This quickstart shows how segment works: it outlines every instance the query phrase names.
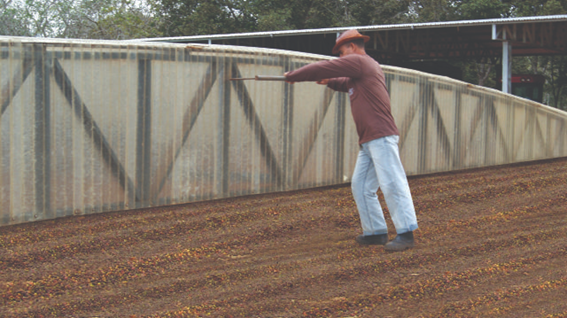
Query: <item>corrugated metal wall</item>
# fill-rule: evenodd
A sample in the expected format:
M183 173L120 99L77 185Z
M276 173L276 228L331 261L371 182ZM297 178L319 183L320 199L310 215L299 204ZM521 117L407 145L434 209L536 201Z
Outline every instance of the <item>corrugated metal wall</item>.
M327 57L272 50L217 46L87 41L64 41L1 37L0 42L0 142L0 225L12 224L68 216L304 188L348 182L358 154L357 138L346 95L332 91L314 83L287 84L283 82L229 81L231 77L249 77L257 74L277 75ZM409 175L567 156L567 114L529 101L449 79L397 68L384 66L392 101L393 112L401 132L401 156Z

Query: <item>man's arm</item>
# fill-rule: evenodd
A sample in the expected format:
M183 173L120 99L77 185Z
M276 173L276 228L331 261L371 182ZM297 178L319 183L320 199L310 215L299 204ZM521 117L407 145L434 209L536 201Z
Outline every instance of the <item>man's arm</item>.
M359 59L359 57L349 55L341 58L313 63L302 67L296 70L285 73L288 82L315 81L321 81L325 79L340 78L346 77L347 78L358 78L361 74Z
M325 85L334 90L344 92L348 92L348 85L347 87L348 78L335 78L331 79L325 79L319 80L315 83L322 85ZM285 81L289 83L294 84L295 82L287 80ZM283 75L287 77L288 72Z
M341 78L335 78L328 80L327 86L332 89L337 91L344 92L348 92L348 84L349 78L343 78L345 77Z

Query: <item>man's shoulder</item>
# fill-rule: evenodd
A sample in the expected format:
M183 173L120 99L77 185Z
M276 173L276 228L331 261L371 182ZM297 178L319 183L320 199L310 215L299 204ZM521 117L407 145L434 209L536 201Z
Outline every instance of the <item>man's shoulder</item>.
M380 65L379 62L372 57L366 54L363 57L363 59L369 63L376 64Z
M365 54L350 54L345 56L341 57L336 61L340 63L340 64L349 65L352 67L356 65L356 66L361 67L367 67L372 64L376 64L376 61L371 57Z
M366 55L368 54L358 54L354 53L356 54L350 54L339 58L342 59L359 60L363 60L370 56Z
M360 63L363 64L379 64L376 60L367 54L352 54L342 57L344 59L348 59L354 62Z

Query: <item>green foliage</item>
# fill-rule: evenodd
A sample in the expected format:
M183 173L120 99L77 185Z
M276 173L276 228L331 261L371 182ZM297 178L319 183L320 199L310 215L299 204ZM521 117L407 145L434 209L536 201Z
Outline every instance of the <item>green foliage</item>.
M455 20L455 5L454 1L444 0L415 0L410 2L409 10L409 14L413 22L433 22L442 21Z
M567 0L516 0L511 2L512 13L516 16L533 16L548 15L565 14L567 11Z
M85 28L85 37L89 38L106 39L123 39L153 37L159 36L162 34L157 30L158 20L144 13L144 9L134 6L131 1L125 0L120 1L108 0L106 1L89 1L90 3L83 3L80 11L87 14L90 18L84 19L88 22ZM81 19L77 19L77 24L80 24Z
M464 20L499 18L509 16L510 12L510 6L498 0L472 0L468 1L461 1L457 6L456 16Z
M408 22L409 20L408 9L410 6L410 0L359 0L357 1L348 1L353 4L351 8L352 16L359 22L358 25L394 24Z
M567 110L567 56L547 56L519 57L514 59L514 73L541 74L547 79L544 85L544 103L556 107L560 109ZM567 14L567 0L517 0L511 2L511 10L514 16L535 16L544 15Z
M407 13L410 0L291 0L287 1L275 0L212 0L207 2L192 0L177 1L173 0L153 0L152 6L157 15L161 17L162 24L160 29L165 36L173 36L205 34L259 31L318 28L378 24L398 23L408 21Z
M0 5L1 10L0 19L1 24L0 29L1 33L5 35L30 36L41 36L45 37L53 35L58 26L51 22L57 19L60 4L54 0L35 1L31 0L20 1L14 0L1 0Z
M339 0L292 0L285 4L291 8L291 12L289 20L288 20L293 29L300 29L321 28L324 24L327 27L333 27L353 25L357 23L353 19L349 9L348 2Z
M0 35L30 36L31 35L28 31L27 24L28 24L23 14L25 12L20 5L10 0L0 0Z
M0 15L0 33L7 35L77 38L110 39L123 39L139 37L159 36L156 20L134 1L128 0L38 0L0 0L0 7L2 11Z
M546 77L546 82L544 88L544 102L547 104L563 110L567 110L567 56L556 56L552 57L539 57L548 70L542 74Z
M161 19L160 30L164 36L173 36L207 34L247 32L255 29L255 18L250 14L248 1L242 0L216 0L204 1L186 0L182 1L172 0L152 1L152 8Z

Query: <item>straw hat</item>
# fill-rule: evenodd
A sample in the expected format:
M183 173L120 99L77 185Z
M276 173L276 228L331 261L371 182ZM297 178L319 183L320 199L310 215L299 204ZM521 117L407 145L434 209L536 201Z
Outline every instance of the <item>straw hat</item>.
M363 39L365 43L369 41L370 37L365 35L360 34L356 29L351 29L344 32L336 39L336 43L332 50L332 54L336 54L339 53L339 48L344 44L351 41L358 39Z

